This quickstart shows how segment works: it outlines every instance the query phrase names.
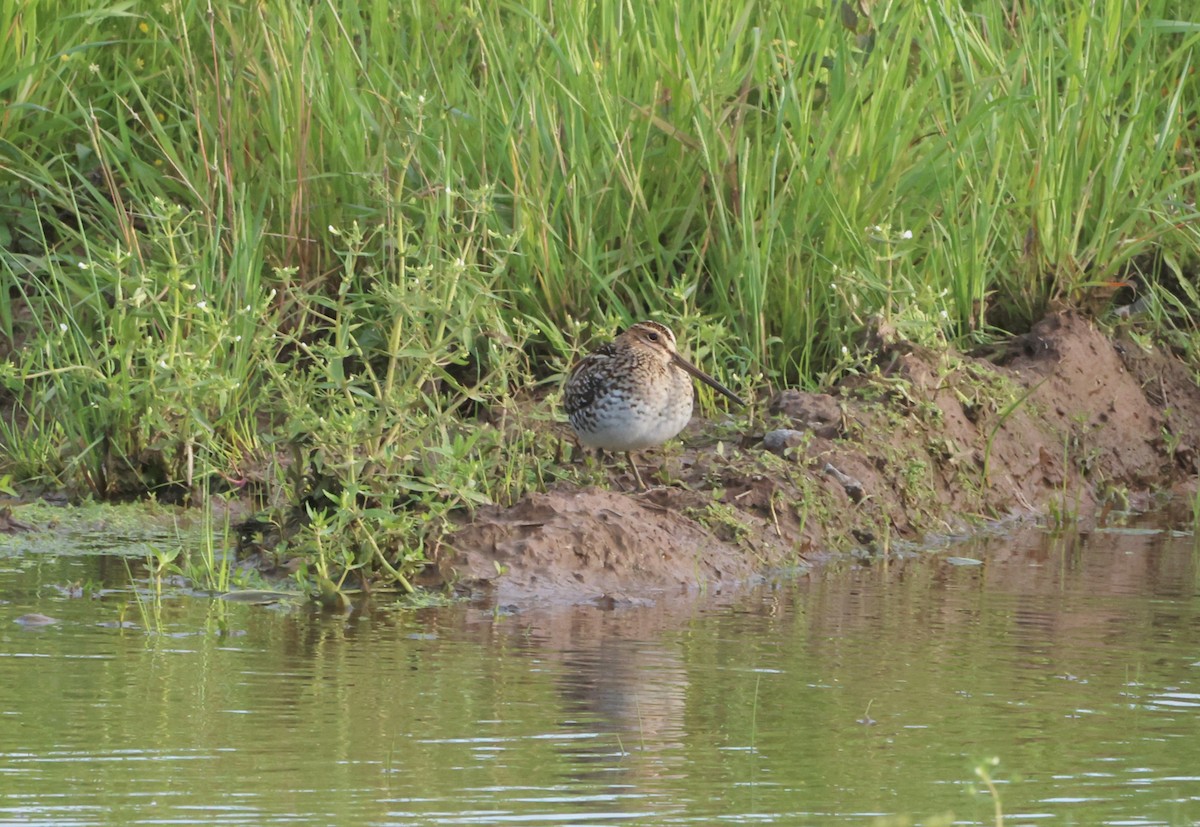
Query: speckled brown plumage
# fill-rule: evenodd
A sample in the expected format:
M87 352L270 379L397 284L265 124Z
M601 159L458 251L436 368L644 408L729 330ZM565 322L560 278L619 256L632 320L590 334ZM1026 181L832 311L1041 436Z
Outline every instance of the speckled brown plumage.
M584 446L626 453L639 485L645 488L631 454L663 443L680 432L690 420L693 407L692 375L741 405L745 403L731 391L694 366L677 352L675 337L669 329L656 322L647 321L636 324L580 361L571 372L564 387L564 406L572 427Z

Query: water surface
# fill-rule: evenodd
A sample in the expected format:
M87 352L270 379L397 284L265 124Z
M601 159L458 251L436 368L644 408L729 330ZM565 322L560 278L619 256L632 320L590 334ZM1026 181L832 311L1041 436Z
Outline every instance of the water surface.
M980 789L976 766L993 775L1007 824L1189 824L1200 821L1200 601L1193 538L1137 529L1055 537L1032 533L981 540L866 568L835 566L799 583L763 585L737 596L624 610L579 609L498 615L476 606L401 612L382 607L345 617L183 596L137 601L128 588L145 574L114 556L0 552L0 822L30 824L717 824L993 824L996 801ZM50 626L22 626L13 620L34 611L58 620ZM978 567L950 557L983 559Z

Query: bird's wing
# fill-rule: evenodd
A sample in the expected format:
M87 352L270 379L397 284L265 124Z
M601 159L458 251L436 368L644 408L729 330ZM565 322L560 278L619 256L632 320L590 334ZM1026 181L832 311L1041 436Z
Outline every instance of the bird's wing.
M605 384L603 380L604 367L616 351L612 343L607 343L602 345L575 365L569 376L564 389L564 405L568 414L592 405Z

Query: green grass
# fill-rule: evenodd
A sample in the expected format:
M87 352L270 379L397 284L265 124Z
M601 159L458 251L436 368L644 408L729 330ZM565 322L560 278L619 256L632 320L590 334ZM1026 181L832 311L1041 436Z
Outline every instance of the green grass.
M0 377L9 414L0 421L0 475L110 497L148 490L176 496L260 479L264 501L342 506L292 541L329 573L392 568L401 582L436 549L452 512L487 502L507 502L563 473L544 425L550 404L529 405L529 390L554 389L571 360L596 336L651 315L670 323L694 358L740 392L761 375L776 384L811 384L851 361L862 330L881 318L914 341L974 340L1025 327L1051 302L1150 265L1188 276L1199 258L1195 205L1200 14L1189 0L870 5L726 2L678 4L330 2L228 5L184 0L147 6L0 1L0 286ZM1166 298L1158 321L1192 342L1195 309Z

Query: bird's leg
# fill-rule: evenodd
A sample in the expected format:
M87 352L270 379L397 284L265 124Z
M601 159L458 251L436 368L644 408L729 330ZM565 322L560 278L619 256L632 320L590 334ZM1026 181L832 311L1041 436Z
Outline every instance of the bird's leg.
M649 490L641 476L638 468L634 460L632 451L627 451L626 455L628 463L634 475L640 490L645 491Z

